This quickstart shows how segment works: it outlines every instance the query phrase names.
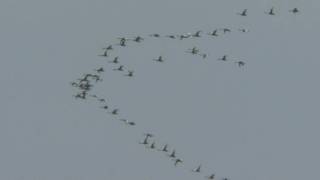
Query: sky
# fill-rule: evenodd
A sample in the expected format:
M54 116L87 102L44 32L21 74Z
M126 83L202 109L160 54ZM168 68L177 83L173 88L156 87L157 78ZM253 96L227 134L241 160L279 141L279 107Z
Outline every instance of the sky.
M320 63L317 56L318 50L320 24L318 20L320 2L313 0L164 0L52 0L1 0L0 5L0 79L2 83L0 98L0 179L15 180L101 180L140 179L145 180L182 179L186 180L201 179L214 172L218 180L226 177L232 180L295 180L317 178L320 159L319 130L320 86L318 82ZM116 118L100 108L101 104L90 98L84 101L76 100L73 96L77 91L69 83L102 66L106 70L102 75L103 81L96 84L90 93L105 98L110 108L119 108L119 114ZM138 143L144 139L144 132L153 132L157 149L168 142L170 150L175 149L178 157L184 160L177 168L165 153L146 148ZM138 35L146 39L141 43L128 42L128 47L116 46L108 58L98 56L108 44L118 43L118 37L134 37ZM156 32L162 35L192 33L203 30L202 37L183 40L171 40L167 38L153 38L148 35ZM124 73L113 71L116 66L107 62L117 55L127 70L134 70L134 77L125 77ZM221 34L217 37L209 37L205 33L224 27L231 28L231 33ZM208 55L206 59L186 53L188 49L195 46ZM134 127L125 126L118 118L125 118L136 123ZM201 174L190 172L199 164L203 165ZM275 8L276 16L271 16L264 14L271 7ZM247 18L236 14L244 9L249 9ZM152 60L160 55L164 57L164 63L158 63ZM226 54L231 61L223 62L216 60ZM287 11L298 7L301 12L295 15ZM244 61L246 65L240 68L233 61ZM249 29L248 33L238 32L239 27Z

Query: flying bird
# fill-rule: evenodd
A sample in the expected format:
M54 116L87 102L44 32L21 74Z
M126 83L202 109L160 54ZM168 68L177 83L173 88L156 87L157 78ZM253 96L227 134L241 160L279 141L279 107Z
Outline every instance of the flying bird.
M148 36L154 37L158 37L156 38L160 37L160 35L156 33L155 34L151 34Z
M159 151L168 152L168 144L165 144L162 149L159 149Z
M294 8L294 9L288 11L294 13L295 14L299 12L298 8Z
M108 53L106 49L104 52L104 53L99 55L99 56L108 57Z
M199 49L198 49L195 47L191 48L193 49L189 49L189 51L185 51L189 53L190 53L194 55L199 53Z
M99 67L101 68L94 70L98 73L104 72L104 71L103 67Z
M201 170L201 165L199 165L199 166L191 171L199 173Z
M108 62L116 64L120 62L118 61L119 57L117 55L114 59L114 60Z
M178 163L182 163L183 162L182 159L176 158L178 159L175 159L174 167L175 166L179 165L178 164Z
M111 45L110 45L105 48L102 49L109 50L113 50L113 46Z
M124 66L122 65L121 65L117 68L112 70L117 71L123 71Z
M192 37L201 37L200 34L202 31L200 30L198 31L194 34L192 34Z
M111 111L111 114L114 115L118 115L119 109L115 109Z
M235 63L240 67L245 65L245 62L241 61L236 61Z
M211 174L210 176L206 176L207 179L211 179L211 180L215 178L215 174Z
M245 9L240 13L237 13L241 16L247 16L247 9Z
M213 36L218 36L217 32L219 31L217 30L213 30L212 32L208 33L208 35Z
M218 59L219 60L223 61L227 61L227 55L224 55L224 56Z
M275 15L274 11L274 7L273 7L268 11L270 12L265 12L269 15Z
M164 60L162 56L160 56L156 59L152 59L155 61L160 62L164 62Z
M176 157L176 153L174 149L171 154L170 153L169 157L174 158Z
M135 71L128 71L128 73L124 76L127 76L132 77L134 72Z

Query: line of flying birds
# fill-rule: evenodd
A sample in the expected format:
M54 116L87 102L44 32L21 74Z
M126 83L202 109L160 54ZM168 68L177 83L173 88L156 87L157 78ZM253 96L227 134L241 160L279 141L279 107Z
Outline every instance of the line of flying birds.
M78 89L78 92L74 95L73 95L75 99L85 100L89 98L96 100L99 104L99 108L106 111L109 114L114 117L121 122L129 126L135 126L136 123L123 118L118 118L120 110L117 108L111 108L109 104L107 104L106 99L98 96L94 94L89 94L95 84L100 82L104 79L100 78L105 70L102 66L93 70L93 73L86 73L80 78L75 81L70 83L70 85ZM169 145L165 144L161 147L157 147L155 140L148 142L155 136L150 133L144 133L144 139L138 143L143 145L147 148L153 150L166 153L169 158L173 161L173 165L176 167L184 162L183 158L177 157L176 151L173 147L170 151L169 149ZM148 35L151 37L158 38L163 37L171 39L177 39L182 40L190 38L198 38L203 36L203 34L213 37L217 37L221 33L223 34L230 33L232 30L228 28L219 28L207 33L204 33L200 30L194 33L190 33L175 35L165 35L163 36L156 33ZM144 42L145 38L140 36L137 36L133 38L126 38L124 37L118 38L119 42L117 44L110 45L104 48L103 54L98 55L103 57L108 58L110 53L114 48L114 45L122 47L126 47L129 40L138 43ZM133 77L135 71L131 70L126 70L124 65L120 64L119 57L120 56L116 56L107 62L118 65L116 68L112 69L113 71L126 72L123 76ZM192 47L184 52L194 55L197 55L205 59L208 55L202 52L196 47ZM202 165L200 164L190 171L196 173L202 172ZM230 59L228 55L224 55L216 59L219 61L229 61ZM151 60L161 63L165 61L165 59L163 56L159 56ZM268 11L264 13L272 16L276 15L275 9L273 7ZM248 16L248 10L244 9L243 11L236 13L240 16ZM233 61L240 67L245 66L245 61ZM216 175L212 173L203 177L210 179L215 179ZM301 12L298 9L298 8L294 8L288 11L294 14ZM238 31L244 33L249 32L249 29L238 29ZM225 176L222 180L229 180Z

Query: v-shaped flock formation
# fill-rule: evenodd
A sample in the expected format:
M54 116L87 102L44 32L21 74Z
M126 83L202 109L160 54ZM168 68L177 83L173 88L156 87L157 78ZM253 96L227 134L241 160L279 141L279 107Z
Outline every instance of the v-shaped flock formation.
M193 38L199 38L203 37L208 38L212 38L228 34L233 32L248 33L249 29L242 29L217 28L205 33L201 30L193 33L161 35L156 33L145 36L137 36L133 38L128 38L124 37L118 38L118 43L106 46L103 51L99 56L110 60L106 62L116 65L111 71L123 72L123 76L134 77L134 70L127 69L125 65L121 63L119 56L115 56L109 59L114 49L116 47L122 48L127 47L129 42L138 43L142 43L147 38L157 39L158 38L165 38L169 40L181 40ZM130 126L136 126L136 123L127 119L119 118L120 109L116 108L111 108L106 99L90 93L95 84L102 81L102 76L105 71L105 67L101 67L94 69L92 73L85 73L82 77L71 83L73 87L77 88L78 92L74 95L75 99L85 100L91 98L97 101L101 109L106 111L111 116L115 118L125 125ZM151 150L166 153L168 158L172 160L173 165L177 167L184 163L183 158L177 156L176 150L172 147L170 151L168 143L158 147L154 139L155 135L151 133L142 133L145 137L141 140L140 144ZM202 52L198 47L193 47L184 51L187 53L205 59L208 57L208 53ZM234 62L237 66L241 68L247 64L242 60L236 60L230 59L228 55L224 55L216 58L217 61L230 62L228 61ZM167 58L159 55L154 58L149 60L158 63L162 63L166 62ZM194 169L190 169L190 172L199 174L203 173L202 164L196 165ZM278 15L274 7L273 7L264 13L271 16ZM215 179L216 177L215 172L207 173L202 177L209 179ZM235 14L245 17L249 15L248 9L244 9L244 10ZM300 12L297 7L289 10L289 12L295 14ZM227 180L229 179L222 175L222 180Z

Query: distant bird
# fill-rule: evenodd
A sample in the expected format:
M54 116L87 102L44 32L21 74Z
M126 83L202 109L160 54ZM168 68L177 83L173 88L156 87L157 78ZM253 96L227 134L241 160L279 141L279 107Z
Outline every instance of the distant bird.
M211 32L207 34L213 36L218 36L217 31L218 33L218 30L214 30Z
M132 77L134 72L135 71L128 71L128 73L124 76L127 76Z
M111 114L114 115L118 115L119 109L115 109L111 111Z
M295 14L299 12L298 8L294 8L294 9L288 11L294 13Z
M117 71L123 71L124 66L122 65L121 65L117 68L112 70Z
M147 145L148 143L148 138L150 137L146 136L143 141L144 142L140 142L140 144L142 144Z
M134 38L133 41L138 43L144 40L141 36L138 36Z
M108 53L106 49L104 52L104 53L99 55L99 56L108 57Z
M106 109L110 108L106 105L104 106L103 106L100 108Z
M119 57L117 55L114 59L114 60L108 62L116 64L120 62L118 61Z
M105 48L102 49L109 50L113 50L113 46L111 45L110 45Z
M162 56L160 56L156 59L152 59L155 61L160 62L164 62L164 60Z
M201 37L200 34L202 31L200 30L198 31L194 34L192 34L192 37Z
M101 98L99 98L98 101L101 102L105 102L105 99Z
M249 32L249 30L247 29L241 28L243 29L239 29L239 31L245 33Z
M94 70L98 73L104 72L104 71L103 67L99 67L101 68Z
M174 158L176 157L176 153L174 149L171 154L170 153L169 157Z
M186 52L193 54L198 54L199 53L199 49L198 49L195 47L191 48L193 49L188 49L190 50Z
M224 34L232 31L228 28L222 28L222 32L223 30Z
M211 174L210 176L206 176L207 179L211 179L211 180L215 178L215 174Z
M165 144L162 149L159 149L159 151L168 152L168 144Z
M174 35L167 35L165 36L172 39L176 39L176 36Z
M148 35L152 37L158 37L156 38L160 37L160 35L156 33L154 34Z
M241 16L247 16L247 9L245 9L240 13L237 13Z
M191 37L191 34L189 33L185 35L179 35L179 39L181 40Z
M176 158L178 159L175 159L174 167L175 166L179 165L178 164L178 163L182 163L183 162L182 159Z
M265 12L270 15L275 15L274 11L274 7L273 7L268 11L270 12Z
M229 180L229 178L225 178L227 177L223 178L221 179L223 180Z
M155 143L156 142L152 142L152 143L149 148L151 149L155 149L156 148Z
M218 59L219 60L223 61L227 61L227 55L224 55L224 56Z
M132 126L136 125L135 122L131 121L129 121L126 119L120 119L120 121L122 121L126 124Z
M199 166L191 171L199 173L201 170L201 165L199 165Z
M127 39L123 37L121 38L117 38L120 39L119 45L123 47L126 46Z
M144 133L145 137L149 138L154 137L154 135L150 133Z
M78 83L74 82L70 82L71 86L76 87L80 86L79 85Z
M92 75L92 77L96 82L101 81L102 81L101 77L98 75Z
M207 54L205 53L201 53L203 54L199 54L204 60L207 56Z
M245 62L241 61L236 61L235 63L240 67L245 65Z

